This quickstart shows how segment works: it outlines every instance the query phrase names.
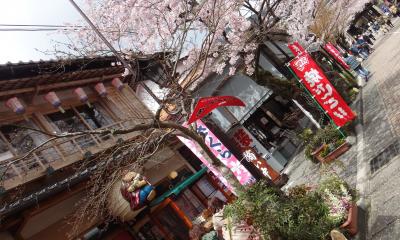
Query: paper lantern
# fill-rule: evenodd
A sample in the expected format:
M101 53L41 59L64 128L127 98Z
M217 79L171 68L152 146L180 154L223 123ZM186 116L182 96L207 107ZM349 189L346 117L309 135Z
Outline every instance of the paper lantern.
M74 92L82 103L86 103L89 107L91 107L90 103L88 101L88 97L86 93L83 89L84 88L79 87L74 90Z
M102 97L106 97L107 95L107 91L103 83L98 83L95 85L95 89L100 96Z
M48 101L54 108L58 108L63 114L65 111L61 106L61 102L59 98L55 92L53 91L48 93L44 96L44 97L46 101Z
M6 102L6 106L11 109L14 113L18 114L22 114L25 113L25 108L22 103L21 103L17 97L15 97L8 99Z
M176 171L172 171L169 175L168 177L171 179L176 179L178 177L178 173Z
M124 86L122 82L119 78L114 78L111 83L112 83L113 86L120 91L122 90Z

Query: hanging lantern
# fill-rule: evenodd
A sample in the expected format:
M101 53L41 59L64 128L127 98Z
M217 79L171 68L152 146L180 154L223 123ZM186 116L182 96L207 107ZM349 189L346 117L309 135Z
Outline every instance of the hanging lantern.
M9 108L15 113L17 114L21 114L25 113L25 108L22 103L21 103L17 97L13 97L13 98L8 99L5 104Z
M46 101L48 101L54 108L58 108L62 113L65 113L65 111L61 106L61 102L59 98L54 91L47 93L44 97Z
M74 90L74 92L82 103L86 103L90 108L91 106L91 105L88 100L88 97L86 93L83 89L84 88L79 87Z
M95 89L101 97L106 97L107 95L107 91L103 83L98 83L95 85Z
M124 86L122 82L119 78L114 78L111 83L112 83L113 86L120 91L122 90Z

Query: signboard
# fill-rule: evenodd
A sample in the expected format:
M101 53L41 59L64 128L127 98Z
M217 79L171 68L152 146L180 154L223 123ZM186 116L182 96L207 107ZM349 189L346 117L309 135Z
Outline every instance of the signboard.
M243 157L246 161L250 162L256 166L261 172L264 176L269 178L273 181L274 181L280 177L279 173L272 169L272 167L268 164L266 160L261 157L260 156L253 148L249 147L243 152Z
M241 125L239 125L230 130L229 135L230 137L238 148L240 149L242 153L249 147L253 148L262 158L266 159L269 164L277 171L280 171L283 167L263 145L244 127Z
M341 127L347 123L355 118L355 115L347 104L332 85L319 67L316 63L307 52L303 52L290 62L290 67L299 78L301 83L309 90L311 94L331 118L337 126Z
M291 50L295 57L296 56L297 56L306 51L305 50L297 41L295 42L291 43L293 44L288 44L288 48Z
M351 69L345 61L338 49L331 43L327 43L324 47L324 48L339 64L344 68L348 70Z
M252 184L255 180L251 174L240 162L221 142L207 127L201 120L197 120L196 123L197 128L196 131L204 136L205 136L205 142L211 151L225 166L231 170L234 175L242 185ZM209 168L218 179L232 191L234 189L229 184L222 174L210 163L208 161L204 155L203 151L194 141L178 136L178 137L200 160L204 163L207 168Z

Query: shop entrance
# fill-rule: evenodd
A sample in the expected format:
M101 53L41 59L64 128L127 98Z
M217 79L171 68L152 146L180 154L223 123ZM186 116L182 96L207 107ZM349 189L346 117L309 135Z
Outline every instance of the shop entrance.
M243 124L249 131L276 159L282 166L286 165L288 161L294 154L299 144L297 140L296 130L300 127L300 122L304 120L305 116L295 104L276 95L272 95L269 99L260 106Z

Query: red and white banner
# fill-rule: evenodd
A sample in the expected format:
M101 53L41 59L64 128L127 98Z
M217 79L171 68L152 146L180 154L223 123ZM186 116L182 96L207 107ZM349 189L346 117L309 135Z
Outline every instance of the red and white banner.
M344 125L348 122L355 118L355 115L347 104L332 85L319 67L316 63L307 52L303 52L290 62L290 67L300 79L300 81L310 92L320 105L327 113L332 119L336 125L340 127Z
M245 185L253 183L255 179L252 175L240 162L225 146L207 127L201 120L197 120L196 123L197 128L196 131L204 136L205 136L205 142L211 151L226 167L230 169L241 184ZM178 136L179 139L200 159L207 168L214 173L214 175L218 177L222 183L226 186L232 191L234 189L229 184L222 174L210 163L208 161L204 155L203 150L193 141L183 137ZM187 128L187 123L183 125Z
M325 44L324 48L339 64L346 69L349 70L350 68L346 62L345 61L338 49L331 43L326 43L328 44Z
M288 44L288 48L291 50L295 57L296 56L297 56L306 51L305 50L297 41L295 42L291 43L293 44Z
M204 117L213 110L219 107L226 106L245 106L245 104L239 99L235 97L231 96L216 96L214 97L208 97L200 98L192 114L189 119L188 124L195 122L195 121Z

